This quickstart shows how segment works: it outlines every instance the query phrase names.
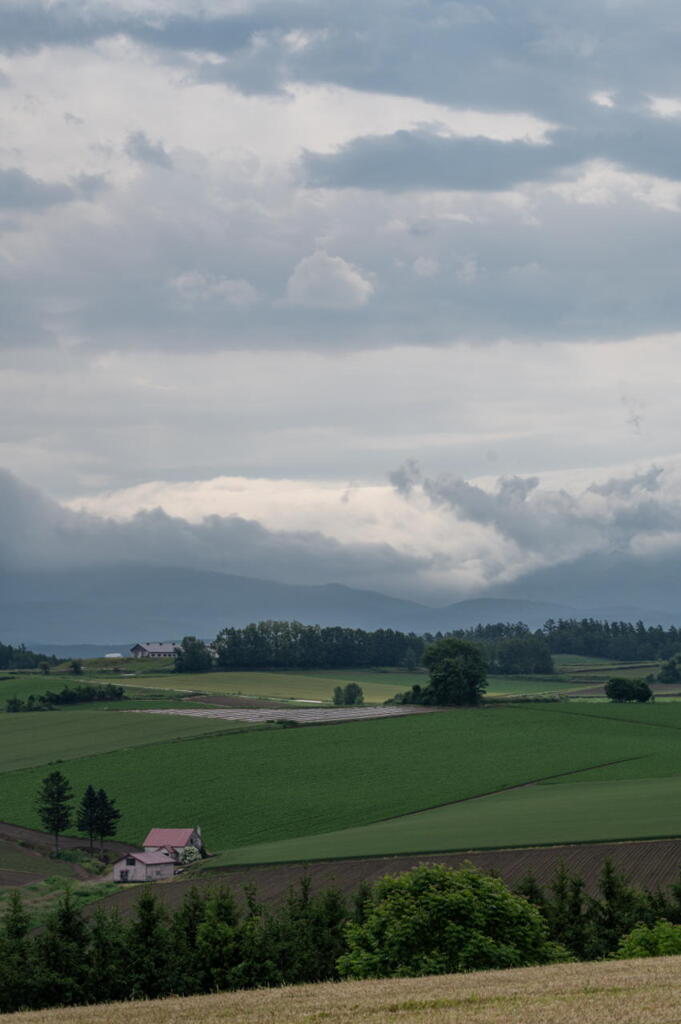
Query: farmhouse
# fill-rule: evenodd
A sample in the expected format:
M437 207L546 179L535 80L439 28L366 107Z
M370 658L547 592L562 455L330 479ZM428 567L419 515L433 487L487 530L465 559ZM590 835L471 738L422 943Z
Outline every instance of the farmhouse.
M148 834L144 842L145 853L154 854L161 853L171 858L173 862L178 863L183 859L183 855L188 848L196 849L199 853L203 853L203 844L200 825L195 828L153 828Z
M162 852L146 852L131 852L122 857L113 864L113 881L118 882L142 882L158 880L174 876L175 862L170 856Z
M179 645L173 642L147 642L143 643L138 643L131 648L131 654L136 658L155 658L174 657L179 649Z

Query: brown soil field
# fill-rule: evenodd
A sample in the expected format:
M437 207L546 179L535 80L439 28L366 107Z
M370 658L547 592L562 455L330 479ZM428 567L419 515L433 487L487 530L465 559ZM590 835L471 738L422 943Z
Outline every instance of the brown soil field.
M590 688L581 687L573 691L567 690L563 692L568 696L587 697L604 697L604 693L605 681ZM658 683L649 684L654 695L670 697L681 697L681 690L673 685Z
M44 854L48 854L52 851L54 844L53 838L50 834L5 822L0 822L0 838L26 847ZM76 849L87 850L88 846L86 839L63 836L60 836L59 843L61 849ZM105 841L103 845L105 850L111 853L121 854L133 850L139 850L143 848L129 844L113 841Z
M681 957L569 964L409 979L394 979L333 983L217 994L208 996L29 1012L0 1016L0 1021L15 1024L319 1024L351 1024L399 1022L403 1024L677 1024L681 1019Z
M0 869L0 889L5 888L14 888L23 886L42 881L44 876L40 874L33 873L26 871L22 871L7 869Z
M660 840L645 842L605 843L445 854L400 856L225 869L208 869L169 881L156 883L153 891L168 907L177 907L192 886L204 892L214 887L229 886L237 898L243 900L244 885L255 885L259 901L276 906L284 899L290 888L305 876L309 877L313 891L336 886L347 895L355 893L363 881L371 885L384 875L402 872L424 863L444 864L457 868L469 862L484 871L497 873L512 887L531 872L541 886L549 885L559 864L563 861L567 868L584 878L588 892L595 895L604 860L609 857L617 868L625 873L634 886L651 889L666 888L678 879L681 868L681 840ZM94 912L95 907L116 908L123 916L130 913L139 895L139 886L126 887L85 910L85 914Z

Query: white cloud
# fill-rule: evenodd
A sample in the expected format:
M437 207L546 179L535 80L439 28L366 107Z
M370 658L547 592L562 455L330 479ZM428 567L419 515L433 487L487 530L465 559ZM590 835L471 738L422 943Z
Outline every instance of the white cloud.
M612 93L604 91L594 92L591 96L591 100L597 105L602 107L611 108L615 107L615 101Z
M251 283L243 279L231 279L208 274L204 274L198 271L188 271L172 279L171 285L181 298L190 304L216 300L238 309L247 309L258 301L258 292Z
M359 309L368 303L374 291L374 285L354 266L339 256L331 256L324 250L317 250L312 254L304 258L297 264L288 280L286 288L286 299L292 305L312 309L341 310Z

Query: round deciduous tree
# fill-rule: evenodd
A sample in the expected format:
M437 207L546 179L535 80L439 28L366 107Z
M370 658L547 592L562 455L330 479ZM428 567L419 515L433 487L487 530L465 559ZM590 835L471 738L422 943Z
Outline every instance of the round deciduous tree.
M422 703L449 705L478 705L486 687L486 670L484 660L479 647L467 641L455 638L444 638L431 645L426 651L422 661L430 674L430 684L423 693Z
M569 956L563 947L549 941L547 925L538 909L523 898L512 893L501 880L467 868L456 871L443 865L423 865L398 876L386 876L373 887L365 903L362 923L350 923L346 929L349 950L338 959L340 976L354 978L417 976L485 969L517 967L566 960Z

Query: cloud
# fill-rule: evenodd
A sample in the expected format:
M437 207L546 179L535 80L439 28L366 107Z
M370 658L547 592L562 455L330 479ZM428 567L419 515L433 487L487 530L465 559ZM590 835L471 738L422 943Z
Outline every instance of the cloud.
M126 152L132 159L140 162L157 166L167 170L173 168L173 162L160 140L153 144L143 131L137 131L129 134L126 145Z
M611 478L601 484L594 483L587 489L593 493L606 496L628 497L637 491L652 492L658 491L662 485L664 470L662 466L651 466L647 471L625 478Z
M171 285L181 298L190 304L213 301L228 305L236 309L248 309L258 301L258 293L251 283L243 279L231 279L210 275L203 274L198 271L189 271L177 276L171 281Z
M534 477L506 477L483 483L446 475L424 476L414 463L392 473L393 488L322 486L300 480L275 481L223 478L200 483L168 484L161 482L60 505L5 474L0 474L0 564L8 571L131 564L206 569L295 583L344 583L435 603L489 593L523 591L523 584L552 569L553 579L583 577L590 558L628 567L675 564L681 560L681 465L657 467L567 490ZM645 579L638 594L635 584L625 598L629 604L645 603L654 608ZM594 608L595 597L585 590L577 602ZM558 592L542 598L556 601Z
M57 204L69 202L76 198L76 193L73 188L62 183L48 183L34 178L17 168L0 169L0 208L19 209L42 209Z
M681 514L681 490L678 475L667 484L663 467L652 466L647 471L592 484L580 490L555 489L543 484L538 476L525 477L515 476L496 479L492 488L449 475L434 477L422 476L417 465L413 463L393 473L392 481L398 492L409 498L422 493L434 507L450 509L459 521L477 524L490 529L511 546L504 557L509 566L517 556L525 572L534 567L573 561L590 553L627 552L631 554L648 544L651 538L661 538L674 549L679 547L678 525ZM490 563L490 569L498 570L498 563Z
M287 301L292 305L311 309L334 310L352 310L361 308L368 303L374 291L374 285L353 265L340 257L330 256L323 250L318 250L309 256L305 257L297 264L287 282L286 291Z
M0 565L5 571L116 566L123 564L205 569L287 582L325 583L339 579L355 585L369 586L378 578L385 584L422 567L427 560L395 551L389 544L342 543L317 531L268 530L256 521L234 515L226 517L210 515L195 523L166 514L159 508L143 511L122 522L64 508L4 471L0 472Z

